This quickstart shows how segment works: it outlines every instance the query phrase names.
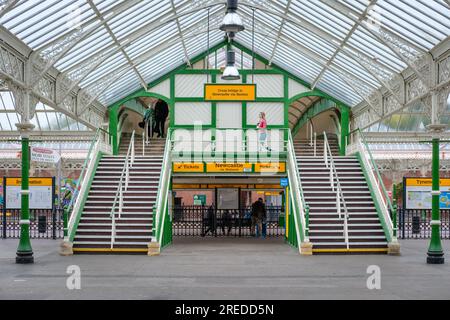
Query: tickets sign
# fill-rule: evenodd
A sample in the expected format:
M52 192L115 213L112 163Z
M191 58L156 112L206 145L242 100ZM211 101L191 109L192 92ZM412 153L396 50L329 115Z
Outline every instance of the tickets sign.
M256 101L256 84L205 84L204 95L205 101Z
M177 173L189 173L191 172L196 173L200 173L204 172L204 164L202 163L174 163L173 166L173 171Z

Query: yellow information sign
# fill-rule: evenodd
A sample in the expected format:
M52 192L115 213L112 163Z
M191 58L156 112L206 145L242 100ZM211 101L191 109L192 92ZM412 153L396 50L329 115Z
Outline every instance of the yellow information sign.
M222 172L231 173L233 173L252 172L252 164L248 163L208 163L207 166L207 172L218 173Z
M51 187L53 184L53 179L51 178L29 178L29 186L47 186ZM22 179L20 178L6 178L6 186L21 186Z
M406 186L415 187L431 187L432 185L432 179L430 178L406 178ZM443 187L450 187L450 179L440 179L440 186Z
M256 101L256 84L205 84L205 98L204 96L205 101Z
M286 168L285 163L259 163L255 164L255 172L260 173L282 173L286 172Z
M173 166L173 172L181 172L185 173L192 172L198 173L200 172L204 172L204 164L202 163L174 163Z

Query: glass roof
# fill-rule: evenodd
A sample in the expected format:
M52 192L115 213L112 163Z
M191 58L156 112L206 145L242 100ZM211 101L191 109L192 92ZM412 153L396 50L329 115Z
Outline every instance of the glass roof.
M0 18L0 23L34 50L52 50L56 42L78 34L83 35L53 66L70 76L75 75L82 65L91 61L99 61L80 81L80 88L93 89L98 81L113 77L115 81L99 94L98 100L105 105L109 105L140 88L143 82L148 83L178 66L188 63L195 56L207 50L208 42L207 22L209 17L209 42L210 48L224 40L224 34L218 28L225 13L225 1L191 0L20 0L13 9ZM450 11L447 0L240 0L238 12L243 19L246 30L237 35L235 40L248 48L252 48L252 18L254 12L255 28L255 51L267 59L351 106L355 106L363 100L348 81L343 81L343 77L352 77L367 92L381 88L381 83L354 58L360 52L375 60L391 74L402 71L408 66L375 35L371 28L379 25L403 39L417 52L430 50L450 35ZM249 67L247 59L241 67ZM421 121L407 120L416 123ZM395 129L396 125L388 125Z
M36 116L32 118L31 122L35 125L34 131L41 131L39 132L48 131L92 131L84 125L76 121L64 114L56 111L52 108L40 102L36 105ZM11 92L7 91L0 91L0 131L12 131L17 132L16 124L20 122L20 115L16 113L14 103L14 98Z

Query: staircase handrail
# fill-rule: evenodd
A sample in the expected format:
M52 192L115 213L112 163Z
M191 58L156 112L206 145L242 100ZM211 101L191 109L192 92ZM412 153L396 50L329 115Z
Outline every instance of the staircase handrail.
M288 173L290 188L290 192L294 200L294 204L292 208L294 212L295 223L297 239L299 244L303 241L300 240L304 239L304 242L309 242L308 232L306 232L309 227L306 224L306 205L302 186L299 173L299 169L297 163L297 159L295 153L293 142L292 134L290 130L288 130L288 141L287 146L288 150L287 154L288 164ZM295 204L296 202L298 205L298 210ZM299 227L300 224L301 230Z
M379 204L382 206L382 213L387 224L389 228L389 232L391 236L394 234L394 226L389 212L394 213L394 208L382 179L380 172L376 164L371 151L369 147L366 139L362 131L358 128L349 133L349 137L356 136L358 133L360 138L352 142L359 146L362 160L367 168L368 177L371 182L375 184L376 187L375 194ZM381 190L382 195L378 193Z
M81 210L77 210L76 214L71 214L69 219L69 213L74 209L80 206L81 197L79 198L80 191L85 185L87 189L87 173L92 166L94 157L96 154L94 150L98 151L99 145L102 141L110 146L111 144L112 135L107 131L99 127L91 141L86 158L83 164L82 169L77 182L72 196L70 201L68 205L64 210L64 235L66 242L73 238L73 233L74 229L75 221L79 219L79 215L81 214ZM102 140L101 132L105 135Z
M156 212L155 217L154 226L153 230L155 230L154 236L155 236L157 242L161 245L162 243L163 231L165 220L167 204L167 197L169 189L170 183L170 178L172 170L171 159L172 147L171 138L172 134L172 130L168 130L166 141L165 148L162 165L162 169L160 175L156 202Z
M323 136L324 134L324 154L326 155L324 159L326 163L327 169L329 166L330 172L330 177L331 185L333 192L335 187L334 178L336 181L337 194L336 201L336 205L340 220L342 219L341 206L341 201L344 207L344 235L347 248L349 250L348 227L348 221L349 217L348 210L342 188L340 181L335 164L334 158L331 149L326 132L324 131Z
M115 195L112 208L110 213L110 217L112 221L111 226L111 249L113 248L115 240L116 232L116 217L115 213L117 204L119 201L119 220L121 219L121 215L123 211L123 196L124 188L126 192L128 188L130 166L131 168L134 163L135 154L134 149L135 131L133 131L130 140L127 153L125 157L124 165L120 176L118 188ZM125 183L123 182L125 177Z

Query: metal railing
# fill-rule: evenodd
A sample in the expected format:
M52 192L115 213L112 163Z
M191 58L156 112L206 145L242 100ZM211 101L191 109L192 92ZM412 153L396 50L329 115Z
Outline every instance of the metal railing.
M110 213L111 223L111 249L113 248L115 240L116 232L116 214L117 202L119 211L118 214L118 218L120 221L123 210L123 200L124 194L128 189L130 168L133 166L135 158L135 144L134 146L135 138L135 131L133 131L131 136L130 141L123 168L120 176L118 188L115 195L112 208Z
M401 239L431 239L431 229L432 213L431 209L406 209L398 208L398 237ZM440 209L440 235L441 239L450 240L450 210L446 209Z
M154 208L154 218L153 223L154 225L153 230L154 230L153 234L156 238L156 240L160 245L161 249L163 246L162 242L163 236L164 225L168 206L168 197L170 182L171 175L172 171L171 156L171 145L170 143L171 135L170 132L167 136L163 160L163 167L160 176L158 186L158 190L156 202L156 206Z
M288 148L287 157L288 163L287 167L288 171L289 187L289 192L293 200L293 205L288 207L292 208L295 224L297 238L297 242L299 246L301 242L309 242L308 231L309 226L306 223L306 216L305 218L307 207L304 198L303 190L300 177L294 148L292 135L290 131L288 133Z
M30 223L29 234L31 239L62 239L64 236L64 209L56 207L52 209L30 209ZM21 209L7 209L0 205L0 238L6 239L11 238L17 239L20 238L21 224L20 225L21 217Z
M260 132L256 129L224 129L201 129L197 130L179 129L174 129L170 130L172 151L176 154L178 152L182 152L185 154L204 154L211 153L234 154L238 156L257 154L260 156L278 154L282 155L286 154L288 147L287 134L290 130L285 128L275 129L267 129L267 137L265 141L260 140Z
M329 144L328 139L326 132L324 132L324 159L326 166L329 170L330 180L331 187L333 192L337 189L336 196L336 206L339 218L344 220L344 236L347 249L349 249L348 226L348 218L349 220L348 210L342 188L331 149ZM342 212L341 203L343 204L344 210L344 215L342 218Z
M107 152L111 153L111 134L104 129L98 128L94 137L91 142L88 153L85 160L73 194L68 206L64 211L64 232L65 240L73 241L74 233L81 216L81 205L82 200L79 196L79 194L85 194L88 190L88 180L94 172L93 172L95 164L101 150L105 151L103 148L102 144L106 144L109 148Z
M172 208L173 224L173 235L181 237L199 237L203 236L226 237L250 237L255 235L255 230L252 230L251 207L246 207L238 209L218 209L213 206L186 206L175 206ZM282 237L285 233L284 224L284 220L279 218L284 208L277 206L266 206L266 218L263 222L264 235L267 237Z
M395 240L395 234L398 228L393 224L390 213L394 213L394 208L382 179L381 175L366 140L364 135L361 130L358 128L349 133L350 141L349 152L355 152L360 151L361 159L365 168L367 169L368 178L374 189L375 196L378 203L381 207L382 214L388 230L388 240Z

